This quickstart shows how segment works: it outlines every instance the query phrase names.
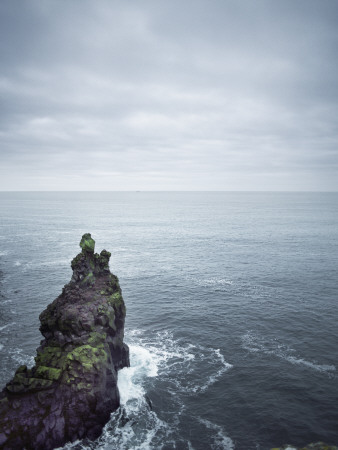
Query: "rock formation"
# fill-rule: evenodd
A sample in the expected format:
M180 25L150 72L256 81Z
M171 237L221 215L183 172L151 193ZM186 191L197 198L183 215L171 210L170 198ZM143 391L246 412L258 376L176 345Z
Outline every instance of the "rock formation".
M63 445L67 442L87 437L91 439L97 438L110 417L110 413L119 407L119 394L117 386L117 371L129 365L129 348L123 341L125 315L126 311L119 284L118 278L110 272L108 264L111 254L104 249L99 255L94 253L95 242L89 234L84 234L80 244L82 251L71 262L73 273L71 281L63 289L61 295L50 304L40 315L40 331L45 338L38 349L34 368L28 369L25 365L18 368L13 378L0 393L0 449L20 449L49 450Z

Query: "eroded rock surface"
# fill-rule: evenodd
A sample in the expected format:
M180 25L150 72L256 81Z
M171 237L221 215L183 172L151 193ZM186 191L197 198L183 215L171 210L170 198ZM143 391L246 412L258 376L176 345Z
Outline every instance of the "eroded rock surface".
M99 436L112 411L119 407L119 394L117 386L117 371L129 365L129 350L127 345L123 343L124 323L126 311L118 279L109 269L110 253L104 250L99 254L94 253L95 242L89 234L84 234L80 244L82 251L71 262L73 273L72 279L63 289L62 294L49 305L40 315L40 331L45 338L38 349L34 368L28 369L25 365L18 368L13 379L9 382L0 394L0 449L25 449L48 450L61 446L67 442L86 437L93 439Z

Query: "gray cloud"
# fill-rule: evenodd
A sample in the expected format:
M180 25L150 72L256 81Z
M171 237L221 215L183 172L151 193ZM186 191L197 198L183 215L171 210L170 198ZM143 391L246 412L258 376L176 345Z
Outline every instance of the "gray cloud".
M338 190L338 92L337 85L338 3L334 0L232 1L214 0L124 2L101 0L37 1L3 0L0 4L1 103L0 118L1 190L24 189L111 189L286 190Z

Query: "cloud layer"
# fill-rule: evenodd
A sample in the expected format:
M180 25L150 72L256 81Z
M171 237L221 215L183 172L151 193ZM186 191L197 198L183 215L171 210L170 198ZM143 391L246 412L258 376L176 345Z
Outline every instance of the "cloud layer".
M169 1L163 0L129 1L101 0L70 0L63 2L56 0L3 0L0 4L1 99L0 122L0 190L338 190L338 3L334 0L287 0L279 1L207 0Z

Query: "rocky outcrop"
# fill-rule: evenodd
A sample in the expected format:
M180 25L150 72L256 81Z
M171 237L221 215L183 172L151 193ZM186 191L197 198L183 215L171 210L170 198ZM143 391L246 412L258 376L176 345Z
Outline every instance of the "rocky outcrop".
M84 438L94 439L99 436L111 413L119 407L119 394L117 386L117 371L129 365L129 349L123 342L125 315L126 311L119 284L118 278L110 272L108 264L111 254L104 249L99 255L94 253L95 242L89 234L84 234L80 244L82 251L71 262L73 273L71 281L63 289L62 294L47 307L40 315L40 331L44 337L35 357L35 366L29 370L25 365L18 368L13 379L8 383L0 395L0 449L23 449L48 450L64 445L66 442Z
M316 442L318 443L313 443L309 444L304 447L295 447L291 445L284 445L286 446L270 449L273 450L338 450L338 446L329 445L322 442Z

